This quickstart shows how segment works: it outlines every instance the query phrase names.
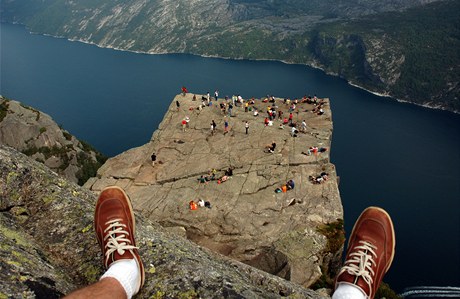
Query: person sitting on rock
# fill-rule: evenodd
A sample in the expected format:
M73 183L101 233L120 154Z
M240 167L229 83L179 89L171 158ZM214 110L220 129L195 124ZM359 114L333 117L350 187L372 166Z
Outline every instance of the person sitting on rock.
M207 180L206 179L202 174L199 179L198 177L198 180L199 184L207 184Z
M288 181L287 180L286 186L288 190L294 189L295 185L294 181L291 179Z
M220 184L228 180L229 177L226 175L222 176L218 181L218 184Z
M189 206L190 210L197 210L198 208L198 206L196 202L192 200L192 201L189 202Z
M313 184L321 184L328 180L328 173L324 172L323 172L318 176L317 177L311 176L309 177Z
M206 182L207 181L211 181L215 180L215 174L211 173L209 175L205 177Z
M316 155L318 152L318 147L314 146L312 147L308 147L310 148L306 151L308 152L302 152L302 154L304 154L308 156L310 156L312 153Z
M323 172L319 175L323 178L324 181L328 180L328 174L329 173Z
M229 169L225 171L225 176L232 176L233 174L233 170L230 166L230 168L227 168Z
M199 199L198 204L199 207L204 207L205 205L205 203L203 199Z
M267 152L272 153L274 153L276 146L276 144L273 140L272 144L270 144L266 146L267 150Z

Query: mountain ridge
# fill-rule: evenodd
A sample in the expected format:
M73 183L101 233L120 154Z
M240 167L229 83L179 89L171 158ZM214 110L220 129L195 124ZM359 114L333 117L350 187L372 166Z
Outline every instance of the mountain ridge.
M132 1L78 3L47 0L38 4L34 2L27 6L22 1L10 0L2 6L2 20L23 23L32 31L129 51L149 53L187 53L203 56L242 59L273 60L310 65L339 76L356 85L378 94L383 94L412 103L456 112L460 111L459 91L460 55L454 51L460 46L459 20L454 13L460 9L459 1L370 1L363 3L359 1L342 2L336 5L331 0L326 2L293 0L283 4L279 1L226 1L222 0L168 1L147 2L138 0Z

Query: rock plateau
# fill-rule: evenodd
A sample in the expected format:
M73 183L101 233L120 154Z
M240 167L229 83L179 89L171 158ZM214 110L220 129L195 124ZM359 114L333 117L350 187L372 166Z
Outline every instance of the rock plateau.
M331 249L328 238L320 232L320 228L343 219L343 210L338 189L338 178L334 166L329 160L332 132L332 118L328 99L323 99L324 115L313 114L314 104L298 103L293 114L293 121L299 126L304 119L308 126L306 133L299 132L296 137L291 137L291 127L279 128L280 120L274 120L273 126L264 126L267 108L271 103L256 98L247 113L242 105L234 107L231 116L222 114L219 104L230 100L220 99L201 109L202 95L193 100L193 94L175 96L162 122L147 144L127 151L110 159L99 169L97 177L89 180L84 186L96 192L109 185L117 185L125 189L130 196L136 213L159 223L165 228L211 250L309 288L320 277L323 270L339 261L342 248ZM233 168L233 175L226 181L218 184L216 179L201 185L198 179L209 174L210 170L215 169L217 178L222 177L228 168ZM189 201L210 201L212 208L189 209ZM275 189L281 186L291 179L295 181L295 188L286 192L275 193ZM323 184L313 184L309 178L318 176L322 172L327 172L330 178ZM288 118L290 106L283 99L277 98L275 104ZM309 155L305 154L311 146L326 148L326 152ZM265 146L275 141L277 145L274 153L264 152ZM210 124L213 119L217 124L217 132L211 135ZM187 117L191 120L183 131L181 123ZM152 168L151 153L157 154L157 161ZM229 132L224 134L224 121L229 121ZM249 134L245 134L245 121L249 122ZM255 107L260 113L258 117L252 114ZM181 104L179 109L176 105L177 100Z

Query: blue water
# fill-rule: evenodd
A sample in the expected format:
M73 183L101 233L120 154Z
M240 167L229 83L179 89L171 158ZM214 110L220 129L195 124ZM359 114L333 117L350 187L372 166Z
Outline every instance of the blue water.
M281 97L298 97L308 94L330 98L333 112L334 130L331 155L340 177L340 190L344 208L346 231L350 232L354 222L364 208L370 205L377 205L386 209L392 216L396 228L397 248L394 264L384 280L398 291L409 286L423 285L460 286L460 116L452 113L424 108L379 97L349 85L343 80L305 66L284 64L277 62L215 59L184 55L146 55L99 48L95 46L45 36L29 34L24 27L1 23L0 94L46 112L67 130L110 156L147 142L158 125L172 100L184 84L192 93L203 94L218 89L221 96L239 94L246 98L263 96L270 94Z

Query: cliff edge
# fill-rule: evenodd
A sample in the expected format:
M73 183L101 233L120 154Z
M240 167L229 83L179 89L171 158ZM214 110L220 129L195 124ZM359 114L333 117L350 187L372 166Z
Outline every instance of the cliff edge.
M334 166L329 160L332 132L332 118L328 99L289 99L273 98L244 100L240 103L231 99L212 100L209 106L207 96L188 94L176 96L158 129L147 144L127 151L110 159L99 169L97 177L89 180L84 186L97 192L109 185L117 185L125 189L130 196L136 213L158 222L167 229L211 250L307 287L316 282L326 272L333 271L340 258L343 243L328 239L324 233L324 228L339 223L344 218L338 187L338 178ZM200 200L210 203L211 208L202 207L195 210L189 209L189 202ZM290 180L295 181L295 187L287 192L275 192ZM265 119L272 107L277 116L266 126ZM293 132L289 119L290 111L298 132ZM273 153L268 152L266 146L277 143ZM157 156L154 167L150 158L153 153ZM213 119L217 126L214 132L210 130ZM327 180L316 179L327 173ZM233 175L225 175L230 168ZM281 127L285 117L288 123ZM279 120L279 111L283 113Z
M73 183L59 176L41 163L35 161L11 148L0 145L0 298L57 298L77 288L96 281L103 272L102 265L102 257L93 230L93 216L96 197L92 192ZM287 295L293 298L329 298L318 293L238 262L225 258L166 231L157 224L137 214L136 219L136 238L146 270L146 280L143 288L136 298L279 298Z

